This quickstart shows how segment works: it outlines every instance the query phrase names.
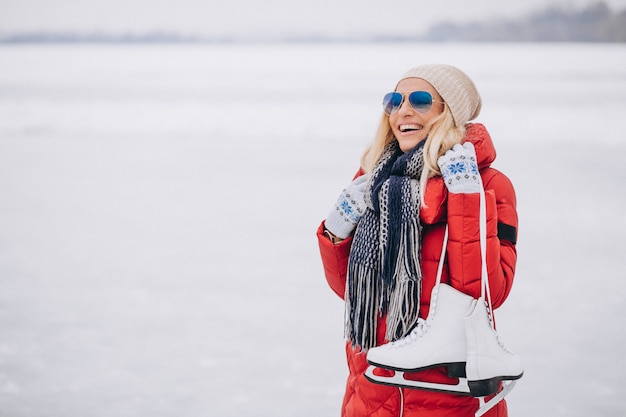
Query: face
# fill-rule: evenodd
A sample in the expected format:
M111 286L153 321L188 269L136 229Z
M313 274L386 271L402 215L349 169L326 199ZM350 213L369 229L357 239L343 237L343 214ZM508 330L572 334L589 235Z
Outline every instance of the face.
M436 91L433 86L423 79L417 78L408 78L401 81L395 91L406 94L416 91L427 91L431 93L433 97L433 103L432 107L427 113L423 114L419 113L413 109L406 98L397 112L389 116L389 122L393 133L402 151L406 152L410 150L427 137L429 133L425 126L431 120L443 112L444 108L441 97Z

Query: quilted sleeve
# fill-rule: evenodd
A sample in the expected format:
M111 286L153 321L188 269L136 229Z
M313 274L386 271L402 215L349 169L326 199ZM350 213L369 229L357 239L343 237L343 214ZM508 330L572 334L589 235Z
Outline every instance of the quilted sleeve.
M317 231L317 235L325 276L328 283L331 288L337 295L343 299L344 297L349 256L352 239L351 236L335 245L328 237L324 235L324 223L322 222Z
M513 186L508 178L497 170L489 168L482 173L486 196L487 220L487 252L486 257L492 303L495 309L506 300L513 283L517 256L516 247L518 219L516 209L516 198ZM448 217L449 231L448 254L450 285L476 298L481 294L481 259L479 233L479 194L450 194L448 196Z

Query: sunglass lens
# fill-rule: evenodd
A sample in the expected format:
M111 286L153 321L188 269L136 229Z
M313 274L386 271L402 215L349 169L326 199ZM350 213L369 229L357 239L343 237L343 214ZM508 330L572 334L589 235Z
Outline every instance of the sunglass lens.
M383 106L384 112L388 115L395 113L400 107L402 103L403 99L402 94L396 92L392 92L385 95L383 99Z
M409 102L416 111L420 113L427 113L432 107L433 100L432 96L429 92L425 91L414 91L409 96Z

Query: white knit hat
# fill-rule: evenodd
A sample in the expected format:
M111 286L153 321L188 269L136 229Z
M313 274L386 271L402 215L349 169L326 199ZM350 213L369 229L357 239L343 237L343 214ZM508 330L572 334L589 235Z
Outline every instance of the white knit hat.
M441 64L428 64L413 68L404 74L400 80L401 81L407 78L422 78L433 86L447 104L450 109L456 125L463 126L469 121L474 119L479 115L482 104L481 98L472 80L462 71L454 66Z

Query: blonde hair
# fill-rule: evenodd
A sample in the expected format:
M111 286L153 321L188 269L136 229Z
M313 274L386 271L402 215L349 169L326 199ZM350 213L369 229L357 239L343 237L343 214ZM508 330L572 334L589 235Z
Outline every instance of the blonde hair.
M441 174L436 160L456 144L460 144L465 136L466 131L465 126L456 126L452 113L446 103L443 112L439 115L428 122L424 128L429 132L423 149L424 159L424 168L421 175L419 184L421 205L424 205L424 197L426 186L428 179ZM374 168L382 156L386 146L396 140L391 129L389 122L389 117L383 113L377 132L372 143L365 151L361 159L361 165L364 171L368 173L372 172Z

